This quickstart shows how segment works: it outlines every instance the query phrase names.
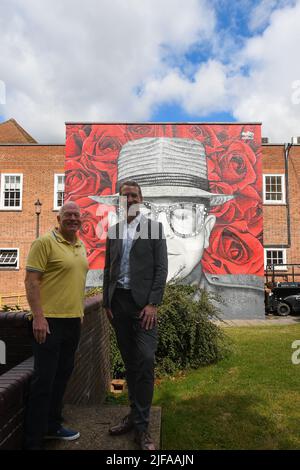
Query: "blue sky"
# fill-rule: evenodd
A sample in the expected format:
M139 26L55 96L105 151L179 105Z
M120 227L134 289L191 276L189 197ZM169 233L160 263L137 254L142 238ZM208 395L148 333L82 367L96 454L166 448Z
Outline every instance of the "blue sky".
M300 39L300 0L184 0L87 0L83 3L78 0L2 0L0 23L0 120L14 118L40 142L64 142L65 121L206 121L210 122L259 121L263 123L263 134L275 142L289 141L292 135L300 135L300 64L297 58Z

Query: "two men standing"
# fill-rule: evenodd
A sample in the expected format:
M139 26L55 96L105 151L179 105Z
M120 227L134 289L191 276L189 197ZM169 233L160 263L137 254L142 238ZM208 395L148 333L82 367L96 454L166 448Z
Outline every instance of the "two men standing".
M153 394L154 384L154 363L158 337L157 332L157 309L162 300L168 272L167 249L162 224L144 217L139 210L139 205L143 200L140 186L135 181L125 181L121 184L119 193L126 200L126 219L115 226L111 227L108 233L106 248L106 256L103 283L103 305L116 333L118 345L125 365L131 411L129 415L125 416L120 423L110 428L110 435L117 436L135 429L135 440L142 450L156 450L153 441L148 431L149 417Z
M71 440L79 438L79 432L62 427L63 396L74 365L74 358L80 336L85 284L88 265L84 246L76 234L81 225L80 209L75 203L69 202L62 207L58 216L59 227L38 239L32 244L27 261L25 282L27 297L33 316L32 327L33 339L34 369L25 423L25 449L40 449L44 438ZM139 210L139 205L143 200L140 186L133 181L125 181L120 188L120 194L126 201L126 219L110 229L108 234L103 289L103 305L116 333L118 343L125 365L131 411L120 423L110 428L110 434L116 436L135 429L135 440L142 450L156 450L148 430L149 418L154 386L154 363L157 344L157 309L162 300L168 272L167 249L162 224L144 217Z
M83 317L83 306L86 276L88 269L88 265L85 247L76 234L81 225L80 209L75 203L69 202L62 207L58 216L58 228L35 240L32 245L27 259L25 285L28 300L33 316L32 324L34 364L34 372L32 380L25 422L25 449L41 449L44 437L67 440L73 440L79 437L79 432L62 427L62 416L63 396L74 365L74 358L80 337L81 321Z

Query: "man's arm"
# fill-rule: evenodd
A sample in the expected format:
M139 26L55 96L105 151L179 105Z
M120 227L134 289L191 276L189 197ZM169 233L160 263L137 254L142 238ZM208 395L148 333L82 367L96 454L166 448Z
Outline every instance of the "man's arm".
M151 291L149 297L149 304L160 304L162 300L166 282L168 273L168 267L167 246L162 224L159 222L159 238L153 240L154 246L154 277Z
M147 330L153 328L157 323L157 306L161 303L165 287L168 272L168 268L167 247L162 224L159 224L159 238L153 240L154 246L154 277L151 291L149 297L148 303L142 310L139 316L142 320L141 326Z
M27 298L29 304L33 315L33 333L36 340L40 344L45 342L47 333L50 334L49 326L47 321L44 316L41 304L40 291L40 285L42 278L43 273L36 271L27 271L25 279L25 286Z
M103 277L103 306L106 312L107 316L109 320L112 320L113 316L111 310L109 306L109 293L110 271L110 240L108 235L107 234L106 245L105 264L104 268Z
M105 260L105 264L103 274L103 305L106 309L109 305L109 298L108 293L109 289L110 273L110 240L108 235L107 234L106 245Z

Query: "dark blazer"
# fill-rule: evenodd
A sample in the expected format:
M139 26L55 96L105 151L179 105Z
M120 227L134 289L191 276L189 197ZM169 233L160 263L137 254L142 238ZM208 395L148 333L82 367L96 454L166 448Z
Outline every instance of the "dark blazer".
M149 303L160 304L162 300L167 277L168 269L167 247L162 224L158 222L147 219L143 215L137 227L135 237L132 244L129 260L130 264L131 293L137 305L142 308ZM120 270L122 251L122 238L124 222L114 225L109 229L106 244L106 254L103 281L103 305L106 309L111 307L111 302L117 283Z

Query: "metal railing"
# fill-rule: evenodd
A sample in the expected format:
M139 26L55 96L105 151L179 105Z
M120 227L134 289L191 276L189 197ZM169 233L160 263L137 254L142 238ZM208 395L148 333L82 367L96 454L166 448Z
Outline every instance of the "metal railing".
M13 308L17 310L16 306L17 307L21 309L27 309L29 308L26 296L26 293L11 293L13 294L8 294L4 295L0 294L0 310L1 310L6 306Z
M284 282L289 283L300 283L300 263L289 263L285 264L273 263L275 264L270 264L266 266L265 272L265 276L266 284L274 287L280 282L280 283Z

